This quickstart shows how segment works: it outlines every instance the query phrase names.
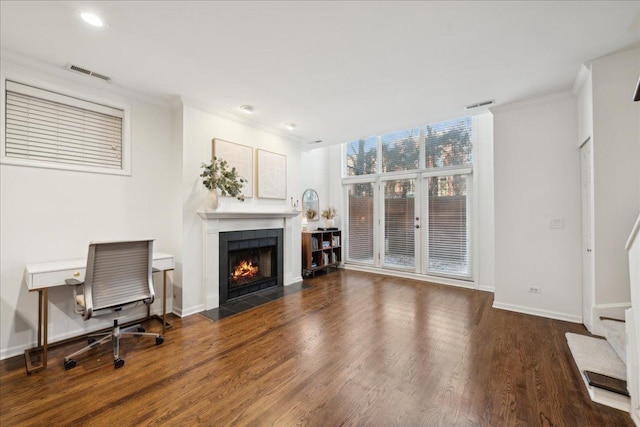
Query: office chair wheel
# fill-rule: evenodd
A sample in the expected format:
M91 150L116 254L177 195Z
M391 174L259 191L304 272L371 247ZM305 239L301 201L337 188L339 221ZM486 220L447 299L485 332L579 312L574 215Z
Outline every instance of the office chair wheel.
M64 360L64 366L65 370L69 370L75 367L76 365L76 361L72 359L67 359L69 360Z
M144 327L138 327L137 330L137 332L143 333L147 331L146 330Z
M163 343L164 341L164 340L163 336L160 336L156 337L156 345L159 345Z
M115 359L114 364L115 369L122 368L120 367L124 366L125 362L123 359L117 358L119 359Z

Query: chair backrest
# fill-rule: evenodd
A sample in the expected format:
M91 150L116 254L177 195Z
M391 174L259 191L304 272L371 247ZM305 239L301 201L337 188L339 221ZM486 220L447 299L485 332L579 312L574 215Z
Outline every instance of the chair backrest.
M90 318L96 311L103 310L113 311L128 305L143 302L150 305L154 299L154 293L152 273L153 247L153 240L139 240L137 241L124 241L97 243L90 243L84 285L85 304L84 319Z

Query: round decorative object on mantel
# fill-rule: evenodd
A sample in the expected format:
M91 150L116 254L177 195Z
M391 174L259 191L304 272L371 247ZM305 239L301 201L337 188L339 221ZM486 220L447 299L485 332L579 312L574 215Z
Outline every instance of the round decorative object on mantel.
M216 189L212 189L214 190L210 190L208 195L205 200L205 204L204 209L206 211L216 211L219 205L219 197L218 193Z

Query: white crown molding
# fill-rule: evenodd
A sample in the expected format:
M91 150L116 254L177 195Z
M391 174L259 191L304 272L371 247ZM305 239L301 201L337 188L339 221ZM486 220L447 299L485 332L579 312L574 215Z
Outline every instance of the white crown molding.
M205 102L183 96L180 98L183 105L203 111L217 116L226 119L260 130L279 136L293 142L301 144L305 141L302 138L289 134L283 131L248 118L243 116L238 115L211 105Z
M575 96L572 91L564 91L540 97L517 101L510 103L494 107L490 107L489 109L491 113L510 111L537 104L550 102L568 97L573 97Z
M23 67L76 83L93 87L122 96L135 99L166 108L172 108L170 100L157 97L138 91L134 89L119 85L113 80L108 82L89 76L68 70L64 67L59 67L36 60L7 49L0 49L0 59L4 62Z

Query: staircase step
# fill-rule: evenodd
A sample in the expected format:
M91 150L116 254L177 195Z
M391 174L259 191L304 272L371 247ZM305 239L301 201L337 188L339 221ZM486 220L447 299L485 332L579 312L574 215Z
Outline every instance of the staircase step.
M600 316L600 320L607 320L617 322L625 323L625 321L624 319L612 318L613 317Z
M593 387L587 379L587 371L603 375L623 381L627 379L627 368L624 362L620 358L607 340L603 338L583 335L567 332L566 335L568 345L583 382L592 401L606 405L627 412L630 410L630 397L624 394L621 394L593 385ZM590 381L594 381L593 377ZM600 383L607 383L603 381Z
M626 358L626 343L625 322L603 318L602 320L602 324L605 328L606 332L606 338L612 347L625 364L627 363Z
M629 396L629 394L626 381L611 377L601 374L590 371L584 371L585 378L586 378L590 386L596 387L616 393L625 396Z

